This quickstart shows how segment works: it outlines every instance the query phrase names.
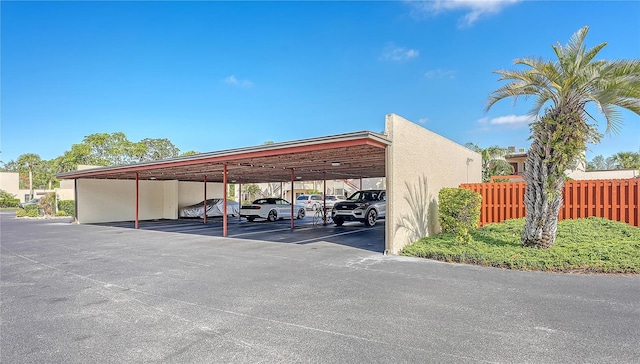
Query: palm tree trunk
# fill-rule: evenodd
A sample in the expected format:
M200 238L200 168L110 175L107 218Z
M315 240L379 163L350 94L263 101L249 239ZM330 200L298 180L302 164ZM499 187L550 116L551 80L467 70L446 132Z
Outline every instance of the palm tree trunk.
M548 248L553 246L555 242L559 212L563 202L562 192L565 180L564 175L553 160L552 155L554 146L549 141L549 136L553 131L554 125L541 123L534 130L533 136L534 140L528 153L525 163L524 179L527 183L525 194L525 201L526 213L525 228L521 240L523 247Z
M32 168L30 165L28 170L29 172L29 180L30 198L32 199L34 198L33 183L33 173Z

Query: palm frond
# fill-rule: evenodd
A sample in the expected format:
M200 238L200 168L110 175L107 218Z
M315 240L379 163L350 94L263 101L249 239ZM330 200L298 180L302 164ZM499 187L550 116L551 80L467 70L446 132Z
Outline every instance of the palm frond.
M606 134L618 134L620 131L622 125L622 121L621 114L618 110L614 105L610 103L604 104L597 104L600 110L605 117L606 121Z

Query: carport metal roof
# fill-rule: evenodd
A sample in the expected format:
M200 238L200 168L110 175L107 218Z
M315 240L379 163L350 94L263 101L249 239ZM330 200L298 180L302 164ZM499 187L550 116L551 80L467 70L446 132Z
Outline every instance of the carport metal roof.
M212 152L177 158L127 165L103 167L57 174L57 178L66 179L93 178L98 179L120 179L129 180L138 178L142 180L162 180L201 181L206 180L212 182L223 182L223 173L225 164L227 171L227 182L249 183L290 181L292 169L297 179L305 180L339 179L381 177L385 177L385 157L386 147L392 143L384 135L366 131L293 141Z

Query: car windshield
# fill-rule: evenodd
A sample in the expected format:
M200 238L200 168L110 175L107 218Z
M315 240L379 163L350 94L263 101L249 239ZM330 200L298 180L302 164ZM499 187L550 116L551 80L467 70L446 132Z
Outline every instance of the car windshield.
M305 195L301 195L297 197L297 200L307 200L308 197Z
M360 191L355 193L348 198L348 200L355 201L372 201L377 199L377 193L374 193L370 191Z

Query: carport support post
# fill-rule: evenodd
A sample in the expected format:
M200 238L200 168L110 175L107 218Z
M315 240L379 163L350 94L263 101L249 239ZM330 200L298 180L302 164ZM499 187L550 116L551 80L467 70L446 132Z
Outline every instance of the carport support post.
M136 172L135 187L135 229L139 229L139 174L137 173Z
M227 237L228 233L228 229L227 204L227 165L223 163L223 237Z
M291 229L295 229L294 218L294 206L295 202L294 189L294 182L295 178L294 174L294 170L292 167L291 172L291 202L290 200L291 206Z
M323 212L324 210L323 217L323 226L326 226L327 224L327 218L326 213L327 215L326 204L326 196L327 192L326 183L326 171L324 171L323 174Z
M238 180L238 197L239 209L238 220L241 221L241 212L240 210L242 206L242 181L240 180Z
M75 198L74 207L74 211L75 221L78 222L79 222L78 215L78 178L74 179L74 200Z
M204 214L203 223L206 224L207 220L206 210L207 208L207 177L205 174L203 179L204 185L204 200L203 204L204 210Z

